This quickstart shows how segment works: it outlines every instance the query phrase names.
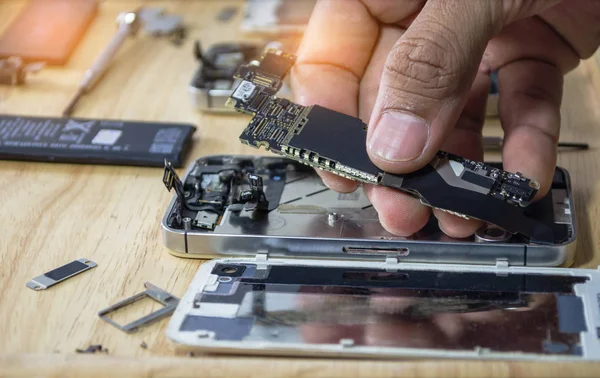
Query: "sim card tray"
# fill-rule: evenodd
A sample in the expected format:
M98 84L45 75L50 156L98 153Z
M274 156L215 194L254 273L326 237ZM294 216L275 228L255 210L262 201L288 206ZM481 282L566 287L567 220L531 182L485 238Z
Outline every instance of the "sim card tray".
M99 317L110 324L127 333L132 333L141 327L168 316L173 313L179 302L180 299L146 281L144 284L147 290L130 297L103 310L98 313ZM125 325L121 325L108 318L107 315L121 308L125 307L145 298L145 297L149 297L165 306L164 307L152 313L142 317Z

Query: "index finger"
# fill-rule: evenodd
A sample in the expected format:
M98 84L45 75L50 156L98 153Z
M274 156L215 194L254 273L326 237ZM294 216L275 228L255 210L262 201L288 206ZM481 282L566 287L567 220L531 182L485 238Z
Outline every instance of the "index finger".
M337 74L353 77L355 82L359 82L369 62L371 54L377 40L379 29L378 23L370 14L367 7L360 0L320 0L316 4L297 54L297 60L291 74L302 74L304 70L335 70ZM305 82L296 82L301 90L306 87L324 89L321 83L309 79Z
M360 0L321 0L316 4L302 42L297 53L297 59L291 73L291 81L295 98L300 104L308 106L316 104L352 116L358 116L358 97L360 81L369 62L371 54L378 36L378 25ZM337 191L348 192L357 189L358 183L321 170L317 170L327 186Z

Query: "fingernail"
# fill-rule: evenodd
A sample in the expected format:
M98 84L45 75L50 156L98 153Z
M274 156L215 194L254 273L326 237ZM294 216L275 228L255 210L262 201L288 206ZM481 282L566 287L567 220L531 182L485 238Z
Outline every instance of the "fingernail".
M426 144L429 132L429 125L421 118L402 112L387 112L383 114L372 135L368 146L372 153L385 160L398 162L411 160L420 156Z

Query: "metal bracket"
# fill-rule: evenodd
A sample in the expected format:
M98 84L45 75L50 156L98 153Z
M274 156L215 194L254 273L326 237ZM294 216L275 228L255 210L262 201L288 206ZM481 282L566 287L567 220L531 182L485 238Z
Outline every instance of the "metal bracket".
M88 270L98 266L95 262L85 258L80 258L62 266L61 266L32 279L26 283L26 286L34 290L44 290Z
M497 259L496 262L496 268L500 270L504 270L509 268L511 266L510 265L507 259ZM508 276L508 273L507 272L499 271L495 273L497 274L496 275L500 277L504 277Z
M264 250L259 250L256 255L255 257L256 261L263 262L268 260L268 251Z
M141 327L168 316L173 313L179 302L180 299L146 281L144 284L147 290L113 305L103 310L98 313L99 317L108 323L127 333L131 333L137 330ZM134 303L146 297L149 297L165 306L163 308L125 325L121 325L108 318L107 315L119 309Z
M256 262L257 260L256 269L259 271L266 271L268 268L267 262L269 258L269 254L267 250L259 250L255 257Z

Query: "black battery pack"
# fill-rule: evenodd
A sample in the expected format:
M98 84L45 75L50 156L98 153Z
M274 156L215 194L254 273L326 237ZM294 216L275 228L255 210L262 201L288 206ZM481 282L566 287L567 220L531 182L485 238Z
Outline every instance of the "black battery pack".
M196 127L188 124L95 119L32 117L9 115L0 115L0 160L9 160L89 164L164 167L165 158L175 167L181 167Z

